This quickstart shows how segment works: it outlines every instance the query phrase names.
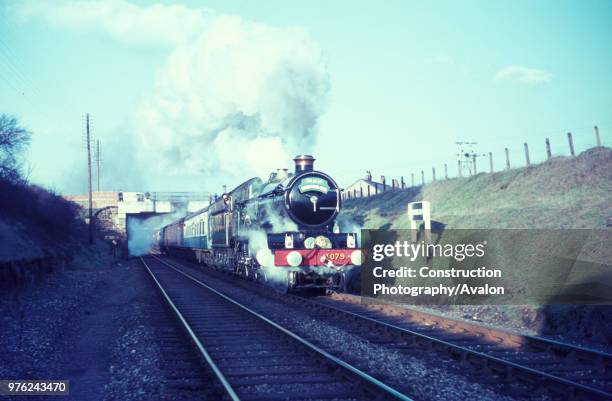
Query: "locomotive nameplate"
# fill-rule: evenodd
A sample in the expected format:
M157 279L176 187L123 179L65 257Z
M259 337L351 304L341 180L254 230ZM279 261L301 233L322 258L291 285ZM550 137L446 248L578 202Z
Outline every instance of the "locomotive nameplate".
M308 192L313 191L319 192L325 194L330 190L329 184L326 179L319 177L305 177L298 183L298 189L300 193Z

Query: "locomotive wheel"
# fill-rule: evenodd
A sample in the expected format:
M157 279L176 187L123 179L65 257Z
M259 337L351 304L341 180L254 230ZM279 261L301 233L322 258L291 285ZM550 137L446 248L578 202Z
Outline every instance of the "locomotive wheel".
M252 272L248 265L244 264L242 268L242 276L245 280L250 281L252 281Z
M342 293L347 293L348 291L348 282L347 278L346 273L342 273L340 276L339 289L338 291Z
M315 296L324 296L328 295L328 289L326 288L316 288L313 293L314 293Z
M254 276L255 280L255 281L263 285L266 285L267 283L267 277L263 268L261 266L258 270L257 268Z

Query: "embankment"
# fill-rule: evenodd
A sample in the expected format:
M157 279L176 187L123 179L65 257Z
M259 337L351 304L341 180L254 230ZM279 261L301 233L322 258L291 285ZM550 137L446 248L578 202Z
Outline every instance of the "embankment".
M388 192L368 198L346 200L343 205L343 217L352 219L364 228L384 228L398 229L410 227L405 206L410 202L424 200L431 202L433 220L445 225L446 228L473 228L482 229L505 228L530 229L587 228L605 228L607 217L612 216L612 148L597 147L584 152L575 158L557 157L541 164L493 173L482 173L466 178L456 178L434 182L409 190Z
M49 191L37 186L0 180L0 286L9 288L20 282L32 280L41 273L64 267L71 259L78 249L85 230L84 223L77 218L78 207Z
M341 219L345 224L372 229L408 229L407 203L424 200L431 202L431 216L435 230L443 231L450 229L521 229L525 230L592 229L600 230L581 246L578 258L597 264L609 278L612 255L612 227L606 227L612 213L612 152L610 148L598 147L586 151L575 157L557 157L541 164L493 173L483 173L470 177L441 180L404 191L391 191L368 198L352 199L344 202ZM434 307L437 311L457 317L481 321L523 331L572 339L585 343L612 346L612 307L608 305L595 306L556 305L551 301L551 305L454 306ZM534 241L524 245L519 254L525 263L510 264L523 271L513 272L530 278L533 274L525 269L537 268L544 244L550 248L549 239L541 237L541 241ZM597 285L611 285L592 276L580 286L587 289Z

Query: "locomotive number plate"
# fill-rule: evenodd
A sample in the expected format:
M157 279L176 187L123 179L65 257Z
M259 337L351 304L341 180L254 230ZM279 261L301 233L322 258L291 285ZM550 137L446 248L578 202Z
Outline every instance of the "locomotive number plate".
M333 262L340 261L340 262L344 261L348 259L348 255L342 252L330 252L325 254L326 258L331 261Z

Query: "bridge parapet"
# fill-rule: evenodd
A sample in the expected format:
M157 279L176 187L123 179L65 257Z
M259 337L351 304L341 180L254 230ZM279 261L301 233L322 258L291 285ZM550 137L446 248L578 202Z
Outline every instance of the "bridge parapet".
M209 204L210 194L205 192L198 193L194 192L92 192L92 200L96 225L101 232L106 232L113 230L122 236L126 236L126 223L128 215L149 214L171 214L176 212L177 216L204 208ZM89 204L88 195L64 196L82 207L87 210Z

